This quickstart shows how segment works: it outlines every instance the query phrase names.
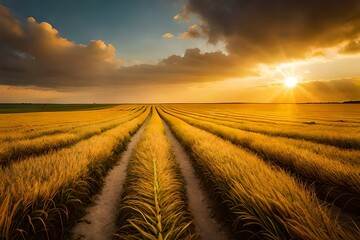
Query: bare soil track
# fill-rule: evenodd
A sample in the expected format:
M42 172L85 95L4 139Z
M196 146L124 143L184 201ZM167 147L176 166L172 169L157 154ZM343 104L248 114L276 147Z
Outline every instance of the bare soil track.
M191 161L189 157L186 153L184 149L179 142L174 136L169 128L163 120L165 131L168 138L173 147L175 158L178 163L182 173L185 179L186 185L186 190L188 199L189 207L194 218L194 222L197 234L203 239L206 240L211 239L222 240L231 239L230 235L215 219L211 217L211 211L209 205L209 200L208 198L202 189L200 180L198 179L192 166Z
M127 147L127 150L121 154L121 158L118 164L114 166L114 168L110 170L104 181L104 187L97 197L94 204L88 208L87 215L72 229L72 239L103 240L111 239L113 234L116 232L116 224L115 224L117 208L117 204L122 192L123 185L126 175L126 169L132 152L140 139L140 137L146 126L150 118L150 115L137 132L132 137Z

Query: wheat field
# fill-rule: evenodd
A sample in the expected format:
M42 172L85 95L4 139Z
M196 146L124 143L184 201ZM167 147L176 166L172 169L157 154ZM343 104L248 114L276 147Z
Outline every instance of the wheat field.
M174 104L140 105L114 105L106 108L81 111L44 112L0 114L0 239L73 239L72 228L77 225L101 196L108 172L117 167L122 155L138 129L144 128L125 166L123 187L115 207L116 224L112 234L113 239L204 239L203 232L196 223L200 221L216 221L229 239L360 239L360 110L354 104ZM185 178L174 151L174 143L166 129L175 136L189 158L190 165L201 184L201 195L209 205L207 213L200 216L193 213L199 206L190 203L186 186L193 183L191 179Z

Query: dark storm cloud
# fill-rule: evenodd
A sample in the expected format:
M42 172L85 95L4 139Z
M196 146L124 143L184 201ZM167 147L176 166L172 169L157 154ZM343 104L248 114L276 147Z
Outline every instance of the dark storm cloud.
M321 48L333 47L341 43L357 39L360 32L360 1L356 0L267 0L189 0L185 11L199 15L203 22L202 31L211 43L221 40L225 41L229 54L241 57L243 61L268 62L284 61L294 58L303 58L308 53Z

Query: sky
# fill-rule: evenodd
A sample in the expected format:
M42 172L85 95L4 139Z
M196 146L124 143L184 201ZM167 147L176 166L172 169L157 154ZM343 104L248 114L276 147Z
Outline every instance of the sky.
M360 100L360 0L315 0L311 1L295 0L136 0L66 0L62 1L18 0L0 0L0 102L67 103L141 103L186 102L306 102Z

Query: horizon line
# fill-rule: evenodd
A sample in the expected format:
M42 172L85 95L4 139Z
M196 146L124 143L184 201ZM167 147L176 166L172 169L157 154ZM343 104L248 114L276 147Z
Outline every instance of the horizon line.
M356 104L360 103L360 100L349 100L345 101L328 101L306 102L239 102L235 101L225 102L174 102L156 102L150 103L136 102L108 103L98 103L94 102L84 103L57 103L37 102L0 102L0 104L7 105L5 104L27 105L37 104L38 105L76 105L115 105L136 104L142 105L161 104L353 104L351 103Z

